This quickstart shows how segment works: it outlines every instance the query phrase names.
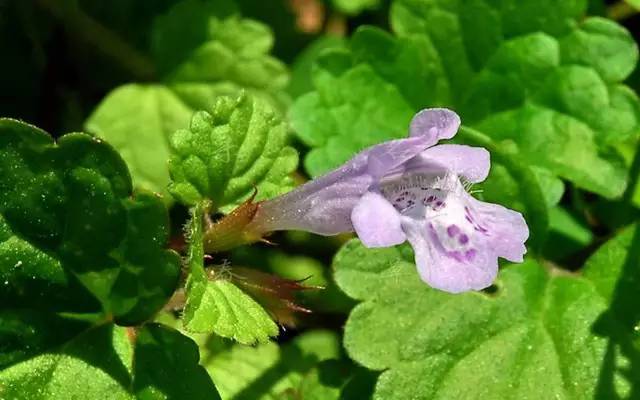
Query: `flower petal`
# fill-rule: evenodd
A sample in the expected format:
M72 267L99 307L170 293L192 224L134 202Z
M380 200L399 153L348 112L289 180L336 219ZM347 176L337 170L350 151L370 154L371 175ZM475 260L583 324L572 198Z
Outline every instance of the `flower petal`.
M429 148L425 150L407 164L407 169L414 168L443 168L459 176L463 176L470 182L476 183L484 181L488 175L490 168L490 154L485 148L451 144L443 144Z
M497 256L502 257L513 262L522 262L524 255L527 251L524 244L529 236L529 229L521 213L506 208L500 205L480 201L467 194L468 199L479 219L489 232L489 236L487 237L488 245L493 249Z
M461 123L460 117L454 112L448 109L442 108L432 108L423 110L416 114L413 118L410 125L410 137L416 137L423 136L429 138L431 145L435 144L438 140L452 138L456 134Z
M351 222L351 212L363 194L365 194L372 182L371 176L367 172L367 157L365 151L359 154L339 168L296 188L290 192L261 203L249 229L258 232L267 232L281 230L302 230L324 235L332 235L340 233L354 231Z
M367 171L375 179L381 178L397 167L418 155L430 146L434 144L427 135L405 139L400 139L387 142L373 147L365 151L368 158L368 164Z
M372 192L367 192L360 200L353 210L351 216L351 220L354 228L359 238L366 247L387 247L403 243L407 239L401 227L400 215L396 209L380 194Z
M460 117L451 110L440 108L422 110L412 119L409 138L390 141L373 147L368 152L368 171L375 178L380 178L398 166L409 160L435 144L441 139L449 139L455 135L460 125Z
M402 217L402 225L408 240L414 249L416 266L421 279L431 287L451 293L458 293L473 290L481 290L491 285L496 278L498 269L497 256L487 248L478 249L471 261L457 259L449 254L435 241L430 238L425 221Z

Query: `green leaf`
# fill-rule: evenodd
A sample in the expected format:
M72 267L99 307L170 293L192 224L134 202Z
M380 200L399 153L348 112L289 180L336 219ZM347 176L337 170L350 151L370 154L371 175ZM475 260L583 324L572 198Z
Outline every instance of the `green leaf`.
M210 113L203 111L196 113L192 119L190 129L176 131L171 140L172 157L170 163L170 172L173 180L169 190L180 202L190 205L204 199L212 200L215 208L238 204L249 195L255 187L258 191L258 199L271 197L289 189L294 184L288 175L297 167L297 153L293 148L286 146L287 134L286 126L267 103L243 94L238 97L219 97Z
M23 308L14 308L10 309L5 306L0 311L0 368L16 363L33 356L49 348L55 347L67 341L87 328L87 323L77 320L68 319L47 311Z
M316 91L304 95L295 102L290 114L291 122L301 140L312 148L304 160L305 167L311 176L317 176L343 163L365 147L391 139L406 137L409 123L415 112L425 107L446 105L453 102L451 85L444 77L445 71L434 46L425 36L415 35L398 38L374 28L358 29L351 39L349 50L335 50L323 54L318 61L314 78ZM509 200L508 204L525 212L527 219L535 225L536 246L543 242L547 226L545 204L557 202L563 191L562 184L541 167L534 171L513 145L498 143L487 137L478 142L460 134L456 140L490 148L492 152L499 147L511 149L500 152L505 156L492 155L495 171L484 185L495 190L487 192L486 199L501 202ZM504 199L506 191L512 198ZM505 181L512 184L504 187Z
M290 400L302 398L306 400L336 400L341 399L341 392L346 383L348 383L351 377L351 370L354 366L349 363L339 360L328 360L321 363L307 374L299 386L298 390L290 394ZM364 398L363 393L357 398Z
M357 15L364 11L378 8L380 5L380 0L331 0L333 7L337 10L347 15Z
M291 67L291 78L287 91L294 99L313 90L312 73L313 65L321 54L329 49L340 49L345 47L346 43L345 39L340 36L327 35L320 37L312 42L303 50L298 54Z
M197 0L181 1L156 21L152 35L155 63L161 74L160 81L152 84L130 84L119 87L110 92L85 122L86 129L113 144L130 166L135 187L148 189L165 195L169 180L167 165L170 136L179 128L187 128L193 113L198 110L210 110L219 96L236 95L243 90L270 103L281 111L289 101L284 91L288 81L288 72L283 64L268 54L273 44L272 34L266 26L256 22L229 15L231 8Z
M149 324L138 332L136 337L133 388L137 399L151 400L160 399L164 400L184 398L189 399L215 400L220 398L218 391L204 368L199 365L200 356L198 348L194 342L177 331L159 324Z
M307 375L322 361L339 358L341 354L339 339L335 333L328 331L310 331L297 336L290 342L281 346L272 342L259 345L255 347L249 347L241 345L234 345L226 349L215 351L211 348L213 343L209 343L209 351L203 349L202 358L202 363L216 383L223 399L250 400L274 399L298 393L303 385Z
M315 90L298 99L291 110L291 120L299 136L311 149L304 166L314 176L337 166L366 145L403 136L411 116L423 107L444 106L457 110L465 124L483 131L495 140L509 141L526 162L586 189L611 198L621 195L626 185L625 168L609 147L636 135L640 126L640 104L636 95L621 83L635 67L638 57L637 46L628 32L614 22L599 18L581 19L587 2L580 1L554 2L550 1L492 2L481 0L466 2L423 0L396 0L392 6L392 25L397 36L391 36L373 28L360 28L351 38L348 49L325 53L317 62L314 77Z
M577 218L565 209L561 207L555 207L550 210L550 230L549 239L545 245L544 254L548 258L556 260L563 259L583 249L593 241L593 233L585 225L585 223Z
M0 372L0 389L4 398L19 400L86 398L133 399L128 389L131 381L133 350L126 333L126 329L108 324L85 331L59 347L50 349L34 357L12 366Z
M204 369L198 365L198 350L194 342L170 328L152 324L144 326L134 333L132 328L123 328L107 324L85 330L61 345L47 349L40 354L0 371L0 392L4 398L19 400L58 399L82 398L91 399L171 399L178 398L201 399L220 399L218 392Z
M142 188L164 194L169 181L168 161L169 157L169 137L175 131L186 126L193 113L193 109L187 105L168 88L162 85L142 84L127 84L114 89L97 107L86 123L86 129L108 140L119 152L128 165L137 188Z
M491 154L494 166L498 166L498 173L507 171L508 180L518 181L518 201L510 200L514 203L509 203L509 198L504 196L504 190L509 188L500 187L499 193L487 193L487 197L481 193L482 200L492 200L500 202L506 201L508 205L516 207L525 213L531 233L530 237L527 242L529 248L537 252L541 251L546 238L548 224L549 202L558 200L562 193L563 187L556 188L556 180L545 178L544 171L536 171L525 163L514 153L512 148L502 143L497 144L481 132L462 126L456 140L461 140L468 144L486 148ZM482 184L492 186L500 183L489 179ZM496 175L488 177L495 179Z
M638 51L633 39L625 29L613 22L599 18L588 18L577 22L586 7L586 2L572 1L562 3L525 1L513 6L492 6L489 2L477 1L473 7L453 6L447 7L428 0L396 0L392 14L392 25L399 35L426 34L438 50L444 66L450 71L448 79L456 90L455 108L461 111L463 119L500 138L508 136L517 144L525 157L584 188L609 197L620 196L625 186L624 169L606 151L606 143L619 142L637 133L640 115L637 96L620 82L628 76L637 63ZM526 119L526 125L513 126L497 131L500 123L510 119L516 121ZM574 155L573 147L583 146L579 158ZM495 113L506 113L497 121L491 120ZM449 35L442 35L444 23L448 25ZM492 26L493 38L485 32ZM452 42L451 34L460 39Z
M113 315L118 323L134 324L145 320L155 313L169 298L177 286L180 264L178 255L164 248L168 238L168 214L160 199L147 193L132 194L130 178L125 163L110 146L85 134L76 133L63 136L55 143L49 135L35 127L14 120L0 119L0 243L0 276L4 279L3 305L76 312L99 311Z
M599 193L606 197L614 197L621 194L626 186L626 174L621 162L612 160L605 160L597 155L597 145L593 142L591 132L585 124L576 120L550 110L531 105L518 110L495 114L479 124L479 129L491 133L494 138L501 139L517 140L519 149L528 149L521 154L524 160L533 165L540 165L551 170L560 176L570 180L589 190Z
M322 289L303 291L300 293L301 303L315 312L338 313L347 313L353 306L353 301L337 288L330 275L330 269L317 260L313 258L301 256L294 256L278 251L279 252L259 253L259 262L264 263L265 257L270 271L279 276L291 280L303 282L305 286L318 287Z
M197 48L210 39L209 25L212 20L228 17L238 11L233 1L225 0L220 0L215 3L199 0L187 0L178 2L163 15L158 16L154 21L151 42L152 52L158 68L163 75L168 74L188 58Z
M319 58L314 77L315 91L300 97L290 111L291 122L301 140L312 149L305 161L305 167L312 176L317 176L346 161L356 152L366 147L384 140L406 136L408 124L416 109L437 102L441 92L446 92L448 88L439 86L435 91L421 90L431 82L437 81L441 73L440 66L432 61L433 49L423 37L396 38L378 29L366 27L358 29L350 41L351 51L337 50L325 53Z
M526 196L527 187L521 184L519 180L515 179L506 167L498 163L493 163L487 180L479 184L479 197L484 201L499 203L509 208L521 211L526 212L526 207L523 200ZM550 208L558 204L561 199L565 189L563 181L558 178L549 171L545 169L534 167L529 168L537 181L537 185L541 190L545 205Z
M231 338L241 343L248 344L268 341L270 337L277 336L279 332L278 327L269 315L258 303L229 281L225 279L224 275L209 278L203 266L204 254L202 236L202 230L203 218L206 212L203 205L199 204L193 208L191 220L188 229L189 251L189 275L186 287L186 303L183 316L183 325L187 331L198 333L215 333L223 337Z
M362 301L352 312L345 327L344 344L349 355L367 368L383 371L377 382L374 399L421 399L444 398L469 399L496 399L529 397L578 399L597 398L626 398L639 381L636 362L640 353L636 326L640 321L640 315L631 300L640 287L638 268L640 264L637 251L638 229L633 228L605 245L588 261L584 276L571 275L558 270L548 271L532 260L520 265L509 265L500 272L495 293L472 292L454 295L431 289L418 278L408 247L381 249L366 249L356 240L347 243L335 258L335 276L340 287L351 296Z
M201 333L212 332L223 337L230 338L244 344L253 344L257 342L266 342L271 337L277 336L279 332L278 327L268 314L258 303L229 281L222 279L204 282L193 282L191 288L192 292L188 294L192 312L187 315L185 310L184 323L186 330Z
M633 7L637 9L640 9L640 1L638 0L626 0L624 1Z

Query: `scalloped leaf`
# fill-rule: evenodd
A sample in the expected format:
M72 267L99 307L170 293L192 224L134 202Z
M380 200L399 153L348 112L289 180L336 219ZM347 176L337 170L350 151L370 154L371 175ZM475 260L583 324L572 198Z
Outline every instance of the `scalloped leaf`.
M130 177L124 162L112 148L101 141L81 133L64 135L56 142L45 132L33 126L11 119L0 119L0 260L0 277L5 284L1 295L3 306L31 307L56 311L92 312L101 311L124 324L136 324L149 318L166 302L177 286L180 264L179 255L165 248L168 238L168 213L161 200L156 196L146 193L132 194Z
M614 22L600 18L580 19L585 11L585 2L509 1L490 2L481 0L463 4L455 1L416 0L396 0L392 6L391 22L397 37L369 27L360 28L351 38L349 49L325 53L317 63L314 77L315 91L300 97L291 109L291 119L301 139L312 148L305 161L305 168L315 176L339 165L356 152L373 143L404 136L398 127L406 127L413 113L424 107L447 106L459 112L465 124L476 127L495 139L511 142L522 158L533 165L570 181L583 188L611 198L621 195L626 185L626 168L609 147L637 135L640 125L640 104L634 92L621 83L635 67L638 57L637 46L629 33Z
M640 288L639 269L640 229L634 227L604 245L587 263L583 277L554 270L550 273L531 259L520 265L510 265L501 271L494 293L471 292L459 295L453 295L428 288L417 276L409 247L367 250L356 240L349 242L336 256L334 265L336 280L347 294L362 301L352 312L345 327L344 344L351 358L371 369L383 371L377 382L374 399L493 399L531 397L545 399L633 398L640 381L637 362L640 353L637 330L640 314L633 300Z
M268 198L290 189L294 184L289 175L297 166L297 153L292 147L286 146L287 134L286 126L271 107L264 101L243 94L237 97L219 97L210 113L203 111L196 113L192 119L190 128L177 131L171 138L172 155L169 166L172 180L169 190L183 204L192 205L204 199L212 200L215 208L238 204L248 197L255 187L258 191L257 199Z
M161 75L160 82L153 84L129 84L118 87L108 94L85 122L86 129L113 144L130 167L135 187L165 194L169 181L167 166L170 136L178 129L187 127L193 113L198 110L210 110L219 96L232 95L245 91L272 104L281 111L289 101L285 91L289 77L285 65L268 54L273 44L273 36L269 28L263 24L234 15L229 16L228 7L221 7L199 0L189 0L178 3L164 15L157 18L152 35L155 63Z
M204 368L198 365L199 358L198 349L193 341L174 330L161 325L147 324L135 331L110 324L105 324L85 330L59 346L48 348L40 354L0 371L0 388L3 398L19 400L60 400L74 398L97 399L168 399L179 398L220 400L218 392Z

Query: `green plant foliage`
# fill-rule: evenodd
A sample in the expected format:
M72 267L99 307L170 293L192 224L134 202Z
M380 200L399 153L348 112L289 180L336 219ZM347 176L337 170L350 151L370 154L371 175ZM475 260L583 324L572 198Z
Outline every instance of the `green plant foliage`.
M587 263L582 276L547 270L532 259L521 265L510 265L501 272L494 293L471 293L452 295L427 288L418 278L407 248L395 249L365 250L358 241L349 242L335 258L336 281L349 295L362 301L351 313L345 329L345 348L353 359L371 369L384 370L377 383L374 399L484 398L519 398L528 396L543 399L556 397L574 399L621 396L626 398L640 379L627 368L638 359L640 352L633 344L637 339L638 310L625 301L638 289L638 228L633 227L604 245Z
M638 0L77 0L0 1L0 400L481 400L640 400L640 85ZM481 174L483 158L450 148L436 148L451 165L451 174L413 169L415 159L380 177L360 176L365 158L320 181L316 178L344 164L365 148L407 136L411 119L422 109L448 107L463 121L455 136L441 143L483 147L490 154L490 172L485 181L471 184L457 169ZM431 269L448 259L465 260L461 268L482 268L480 235L514 259L519 253L504 234L525 241L526 256L522 264L500 259L498 277L488 289L454 294L434 289L421 280L415 262L416 233L437 249L418 257ZM400 225L413 242L386 248L364 248L356 233L372 228L371 241L400 238L396 223L383 233L378 220L392 208L384 203L360 219L364 187L407 205ZM466 207L451 190L456 176L468 195L499 208ZM393 145L370 158L369 173L402 153ZM449 288L464 286L468 273L442 269ZM409 231L408 217L427 223L429 232ZM499 212L500 205L523 214L529 237L515 215ZM435 203L417 197L418 184L421 192L439 191ZM337 235L324 237L311 233L327 229ZM302 231L262 231L296 226ZM294 190L293 196L264 202Z
M381 2L380 0L331 0L333 7L339 11L347 15L356 15L366 10L375 9L379 7Z
M317 39L306 47L297 57L294 61L291 68L291 79L287 90L291 96L295 98L313 90L312 73L312 69L316 61L322 53L331 49L340 49L346 47L346 40L340 36L326 35Z
M267 343L252 347L237 345L217 351L213 349L204 350L202 354L203 365L218 384L221 396L225 400L253 400L289 398L309 398L305 396L312 390L321 391L325 387L316 380L318 363L327 360L336 360L341 357L339 339L335 333L327 331L310 331L297 337L290 343L280 346L275 343ZM324 397L325 400L337 399L335 392L330 390L333 397Z
M167 212L159 198L146 193L132 195L131 182L125 163L111 147L87 135L78 133L65 135L56 142L46 133L33 126L13 120L1 119L0 124L0 202L0 260L0 276L5 283L1 296L4 306L29 307L58 311L99 312L113 316L119 323L134 324L149 318L166 302L176 288L179 270L179 257L164 247L168 237Z
M204 369L198 365L198 350L194 342L176 331L161 325L149 324L136 331L106 323L84 331L61 345L47 349L33 358L14 365L0 372L0 388L3 398L19 400L60 399L80 398L93 399L171 399L178 398L201 399L220 399L218 392Z
M228 280L223 271L212 277L208 276L203 264L204 254L202 236L204 209L201 204L193 208L191 221L188 228L189 242L189 275L186 287L186 303L183 318L184 327L188 331L198 333L215 333L223 337L231 338L243 344L254 344L258 342L266 342L269 338L278 335L278 327L265 310L258 303Z
M109 141L121 154L130 167L135 186L166 194L169 177L166 163L169 155L169 138L177 128L187 128L191 117L195 110L210 110L219 95L235 95L243 90L274 105L278 109L282 110L289 101L284 91L288 81L288 72L283 64L268 54L273 44L273 38L269 28L258 22L230 15L232 8L199 0L191 0L178 3L164 15L157 18L152 34L153 60L160 76L157 83L137 83L120 86L109 93L84 124L87 130Z
M299 98L291 111L293 122L301 139L313 149L305 159L305 166L312 175L317 175L341 163L357 150L384 139L400 137L414 112L427 106L448 106L459 112L464 123L476 127L497 141L508 141L514 144L520 156L529 163L570 181L581 187L607 197L619 196L625 188L625 170L618 157L612 154L609 145L623 141L638 132L640 112L637 96L620 82L630 74L637 62L637 46L627 31L613 22L600 18L588 18L577 22L584 12L585 2L571 1L560 5L552 2L496 3L478 1L463 5L453 1L397 0L392 7L391 22L397 37L373 28L360 28L351 38L349 50L327 53L318 62L314 77L315 91Z
M273 252L267 255L267 262L270 271L285 278L297 281L302 281L304 285L312 287L312 290L304 291L299 296L303 305L307 305L315 312L320 312L336 313L349 311L353 305L353 301L338 289L330 274L330 270L327 266L312 258L308 257L293 257L281 252Z
M297 153L293 148L286 146L287 134L286 126L271 107L263 101L242 94L237 97L220 97L209 112L201 111L194 115L189 129L178 130L171 138L172 155L169 166L172 180L169 190L183 204L191 205L203 199L210 199L216 208L229 205L238 204L251 193L255 187L258 191L258 199L272 197L291 188L293 183L289 175L297 166Z
M561 260L571 255L590 244L594 238L593 233L585 226L584 222L579 220L565 209L561 207L556 207L550 210L550 230L549 239L545 248L545 256L551 259Z

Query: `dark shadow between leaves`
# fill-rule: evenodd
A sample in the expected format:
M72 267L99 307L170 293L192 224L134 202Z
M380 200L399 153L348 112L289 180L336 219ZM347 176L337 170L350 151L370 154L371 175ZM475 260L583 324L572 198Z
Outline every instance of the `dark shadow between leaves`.
M313 367L318 361L316 356L311 354L305 354L296 346L291 345L282 348L282 352L277 362L249 385L235 396L233 400L254 400L260 398L269 392L278 381L288 374L293 372L304 373Z
M490 286L482 290L481 293L487 296L492 297L497 297L500 292L501 287L497 284L495 283Z
M99 326L89 329L61 348L60 353L79 359L92 366L100 369L116 381L124 388L129 388L131 385L131 376L127 368L115 350L115 346L113 342L114 336L114 324L108 324Z
M611 303L608 309L601 314L593 326L592 331L596 336L609 338L606 353L600 368L600 373L596 388L595 399L609 400L626 399L640 399L640 351L633 345L633 336L640 320L640 307L639 303L640 285L640 227L636 227L634 231L628 254L617 282ZM630 387L628 396L623 397L617 391L615 385L615 376L620 373L629 383ZM628 359L628 363L622 369L616 361L620 355Z

